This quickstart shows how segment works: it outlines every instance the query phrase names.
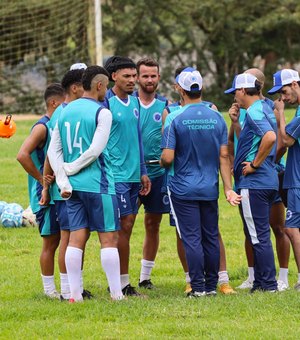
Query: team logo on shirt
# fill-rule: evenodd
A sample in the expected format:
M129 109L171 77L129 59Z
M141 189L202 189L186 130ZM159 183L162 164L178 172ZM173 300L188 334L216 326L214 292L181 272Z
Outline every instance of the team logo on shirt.
M162 200L164 205L169 205L170 201L169 203L169 199L168 195L164 195Z
M136 107L133 111L134 116L137 118L139 118L139 111Z
M286 220L290 220L292 217L292 211L291 210L287 210L286 213Z
M161 120L161 113L157 112L156 111L153 115L153 120L156 122L160 122Z

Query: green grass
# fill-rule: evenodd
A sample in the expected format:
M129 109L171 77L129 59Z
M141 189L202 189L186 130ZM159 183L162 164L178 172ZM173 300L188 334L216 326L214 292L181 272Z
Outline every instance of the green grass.
M79 304L72 305L49 300L43 296L39 267L39 257L41 241L37 228L6 229L0 226L0 339L53 338L57 339L74 338L137 339L148 338L160 339L211 338L242 338L251 339L264 338L271 339L298 338L299 294L292 289L286 292L276 294L258 293L251 295L246 292L240 292L234 296L220 296L195 300L189 300L184 297L184 275L177 256L175 233L174 228L169 227L166 215L161 226L161 242L152 278L158 289L148 293L148 299L131 298L118 303L110 301L106 288L107 282L99 261L99 246L96 234L92 234L87 246L84 275L85 287L95 293L95 299ZM32 126L32 122L18 122L18 133L9 140L0 139L1 161L0 200L19 203L24 207L28 206L27 187L27 176L15 159L18 149ZM237 286L247 277L247 266L243 248L244 240L242 226L237 209L230 206L225 202L221 188L220 201L220 227L227 253L227 266L233 286ZM138 280L144 231L143 226L143 213L138 216L132 236L130 270L132 284L136 285ZM289 278L291 287L297 281L297 271L292 254L289 269ZM56 268L56 283L59 288L58 272Z

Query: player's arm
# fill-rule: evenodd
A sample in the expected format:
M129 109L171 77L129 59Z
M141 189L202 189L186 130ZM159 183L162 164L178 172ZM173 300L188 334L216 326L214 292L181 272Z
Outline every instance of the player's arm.
M244 176L255 172L260 166L266 158L270 153L276 141L276 133L272 130L270 130L265 133L262 138L261 141L259 148L254 160L251 162L245 162L241 163L244 165L242 172Z
M33 163L31 156L32 153L35 149L43 147L46 140L47 134L47 128L42 124L38 124L34 126L30 134L26 139L22 145L17 155L17 159L23 167L27 173L40 182L41 185L43 185L43 176Z
M161 166L167 168L171 166L174 160L175 155L176 141L176 136L175 132L174 121L172 120L169 125L165 129L163 134L161 148L163 149L160 162Z
M44 163L43 174L43 189L41 194L41 198L39 204L45 206L49 205L50 201L50 194L49 192L50 186L54 181L55 177L52 169L49 162L48 156L47 155Z
M142 186L141 191L140 189L139 194L144 196L149 194L149 193L151 190L151 182L148 176L144 158L144 151L143 147L141 131L140 126L140 119L139 117L137 126L138 130L138 141L139 145L140 161L141 184Z
M279 99L275 101L274 102L276 111L277 110L279 117L279 128L282 142L285 147L289 147L293 145L295 143L295 139L290 135L286 132L286 124L284 112L284 102L281 100Z
M175 152L173 149L164 148L161 157L161 166L167 168L171 166L174 160Z
M48 150L48 156L49 162L55 174L56 178L56 182L61 191L61 196L64 198L70 198L72 191L72 187L65 172L63 168L63 152L60 134L58 128L58 124L56 124L52 134L51 139Z
M228 137L228 148L229 158L231 166L231 169L233 169L234 163L234 129L232 125L231 125L229 130Z
M65 172L68 176L73 175L77 173L82 169L86 167L96 160L106 147L110 134L112 123L112 116L111 112L107 109L102 109L98 116L98 120L96 129L93 138L92 142L90 146L79 158L74 161L70 163L64 163L63 166Z
M228 145L221 145L220 150L220 172L223 183L224 191L227 200L231 205L235 206L239 204L240 204L242 197L232 190L231 169L231 165L229 157L228 149Z
M169 113L167 109L166 108L163 110L162 119L162 135L164 131L164 126L166 118Z

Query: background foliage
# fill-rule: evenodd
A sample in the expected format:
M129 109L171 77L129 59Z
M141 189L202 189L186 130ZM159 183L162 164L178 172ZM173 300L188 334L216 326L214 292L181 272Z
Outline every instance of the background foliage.
M278 68L293 67L297 69L300 58L300 4L298 0L254 0L250 1L230 0L216 2L212 0L188 0L181 2L174 0L165 1L155 0L102 0L104 55L105 59L112 54L129 55L136 61L142 56L152 56L160 61L162 70L162 79L161 92L169 95L175 67L183 65L192 65L198 68L205 78L204 83L205 87L204 96L222 109L227 107L232 98L223 95L223 90L229 86L234 74L254 66L261 68L267 76L267 87L271 85L272 75ZM69 0L64 1L52 0L31 0L25 1L13 0L0 8L0 71L0 93L0 111L21 112L33 112L41 109L41 94L47 82L59 81L70 64L80 60L89 64L95 61L93 1ZM39 76L43 81L37 86L31 86Z

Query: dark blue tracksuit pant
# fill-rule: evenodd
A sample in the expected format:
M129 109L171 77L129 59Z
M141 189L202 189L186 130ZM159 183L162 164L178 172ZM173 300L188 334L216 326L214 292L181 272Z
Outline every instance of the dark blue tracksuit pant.
M255 279L253 285L253 289L272 290L277 289L276 272L274 258L274 254L270 237L270 228L269 224L270 210L273 201L276 194L276 190L241 189L240 193L243 197L242 202L240 206L240 210L243 221L245 234L252 244L254 255L254 273Z
M216 290L218 279L220 252L218 236L218 205L217 200L211 201L196 201L179 199L171 194L170 201L177 227L183 242L187 260L192 289L199 292Z

